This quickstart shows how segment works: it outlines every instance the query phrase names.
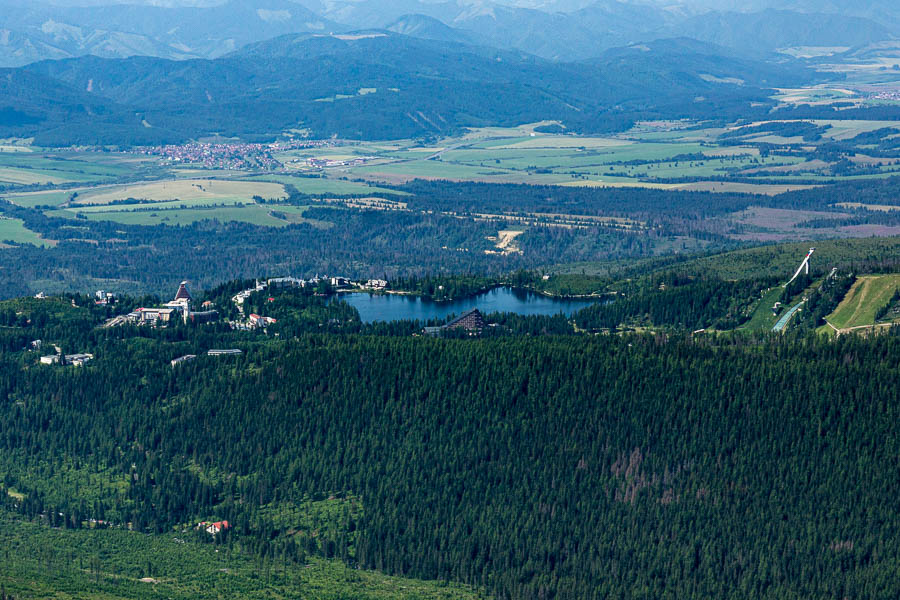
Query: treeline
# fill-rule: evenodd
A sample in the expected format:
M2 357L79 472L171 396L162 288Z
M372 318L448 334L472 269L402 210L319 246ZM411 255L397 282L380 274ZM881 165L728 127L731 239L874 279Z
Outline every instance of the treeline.
M656 218L673 217L693 219L731 213L765 201L765 197L743 194L659 190L636 188L605 188L573 187L416 180L397 188L415 195L409 202L410 206L421 209L467 213L538 213L607 216L623 216L635 218Z
M808 121L770 121L770 122L731 129L723 133L719 137L720 142L727 144L743 144L747 142L742 137L757 134L766 133L788 138L793 137L800 137L806 142L815 142L821 140L822 134L831 129L831 125L820 126Z
M592 331L616 329L622 326L630 327L651 326L694 330L710 328L721 329L734 329L750 318L750 310L761 289L777 284L775 279L758 281L754 280L726 281L715 278L692 277L670 272L635 285L625 286L610 301L584 309L575 315L576 322L580 328Z

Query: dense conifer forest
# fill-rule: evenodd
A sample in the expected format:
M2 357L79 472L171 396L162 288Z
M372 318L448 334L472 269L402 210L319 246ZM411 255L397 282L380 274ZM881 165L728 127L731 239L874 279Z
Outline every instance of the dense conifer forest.
M577 335L565 318L490 316L498 331L479 339L415 338L416 325L363 326L348 306L305 294L281 294L268 308L284 326L264 332L236 332L222 325L96 328L114 309L93 303L84 296L5 302L0 310L0 498L15 523L139 536L184 535L194 543L215 542L225 551L260 565L299 565L323 559L391 575L465 583L495 598L892 598L900 587L897 498L900 336L894 331L868 338L847 335L834 340L797 331L782 335L742 333L695 336L682 327L705 314L728 319L730 300L753 294L746 284L683 279L667 274L625 302L672 328L644 334ZM82 367L40 365L37 351L22 351L34 338L60 345L64 352L92 352L96 359ZM131 576L175 574L177 566L139 556L118 568ZM225 520L233 525L218 536L195 530L198 523ZM682 300L657 310L654 295L667 289ZM208 348L242 348L242 356L205 357ZM226 298L245 281L211 290L208 298ZM607 315L615 303L588 310L575 321ZM72 550L71 559L91 566L95 553ZM200 358L174 367L168 361L187 353ZM0 581L19 581L0 567ZM283 597L307 597L299 588Z

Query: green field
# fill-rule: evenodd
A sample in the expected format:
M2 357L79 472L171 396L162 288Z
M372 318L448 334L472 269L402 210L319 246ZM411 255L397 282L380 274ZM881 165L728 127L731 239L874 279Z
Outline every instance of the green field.
M0 562L0 586L18 600L53 598L59 600L158 600L169 599L198 600L223 598L266 599L309 598L342 600L415 599L441 600L487 598L482 593L462 585L390 577L377 572L352 569L337 561L310 557L298 565L275 556L261 561L240 548L205 543L199 533L191 530L160 535L147 535L119 529L93 530L64 530L18 520L8 513L0 512L0 545L5 553Z
M283 199L286 195L283 185L277 183L223 180L213 179L185 179L100 188L79 193L74 203L80 205L104 205L131 198L156 202L177 201L187 204L199 205L220 204L234 204L242 202L251 202L255 195L268 199Z
M416 178L557 185L578 184L613 186L646 186L673 185L665 180L690 178L698 181L681 183L685 188L720 192L737 191L771 194L797 188L809 179L828 183L848 178L886 177L898 169L887 164L877 165L875 171L838 177L832 173L832 162L812 163L805 151L761 155L756 144L766 143L810 145L800 137L786 138L762 132L750 133L736 145L720 143L724 128L688 128L686 123L637 124L632 130L609 137L592 137L527 133L520 128L478 130L463 136L444 139L427 148L400 141L386 148L354 144L321 150L305 150L290 154L296 158L370 156L377 158L365 165L325 168L324 173L363 178L375 182L401 183ZM842 140L886 126L886 121L814 121L819 126L831 125L821 141ZM728 182L734 177L759 179L758 181ZM305 168L305 172L323 173L321 169Z
M404 192L368 185L364 183L323 178L301 177L286 175L262 175L247 179L243 181L262 182L273 182L285 185L292 185L301 193L311 195L366 195L375 193L397 195L409 195Z
M0 217L0 246L2 246L4 241L11 241L18 244L31 244L44 247L54 244L41 238L38 234L26 228L23 221L16 219Z
M896 290L900 287L900 275L879 275L863 276L858 279L842 302L838 306L826 319L832 326L838 329L848 329L875 325L875 315L877 311L888 303Z
M304 218L303 213L307 207L287 206L282 205L270 206L251 204L240 206L219 206L203 208L178 208L179 202L174 203L161 203L160 208L156 205L94 206L75 209L66 209L47 212L48 216L66 218L77 218L79 215L92 221L111 221L131 225L188 225L205 220L217 220L221 222L244 222L256 225L272 227L282 227L297 223L307 223L317 227L330 227L330 223ZM280 218L275 214L282 214L286 218Z
M147 168L148 161L129 155L106 153L61 152L0 153L0 183L25 185L40 184L57 184L87 182L103 182L135 174Z
M33 208L37 206L57 206L68 201L72 194L76 190L66 190L64 191L36 192L32 192L17 194L10 194L3 196L8 200L17 205L29 208Z

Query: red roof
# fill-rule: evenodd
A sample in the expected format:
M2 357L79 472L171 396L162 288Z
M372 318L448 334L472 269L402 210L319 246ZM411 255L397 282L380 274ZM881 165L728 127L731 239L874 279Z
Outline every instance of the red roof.
M191 296L187 289L187 282L182 282L180 285L178 290L175 296L175 300L179 300L183 299L192 300Z
M231 528L230 523L226 520L216 522L201 522L200 525L208 529L212 528L212 529L217 532Z

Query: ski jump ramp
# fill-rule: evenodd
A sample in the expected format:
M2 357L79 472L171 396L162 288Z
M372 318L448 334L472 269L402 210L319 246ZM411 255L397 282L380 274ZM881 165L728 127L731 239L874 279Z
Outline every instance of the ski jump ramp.
M797 278L803 270L807 275L809 272L809 263L812 256L816 248L810 248L808 253L791 279L782 286L785 288Z

